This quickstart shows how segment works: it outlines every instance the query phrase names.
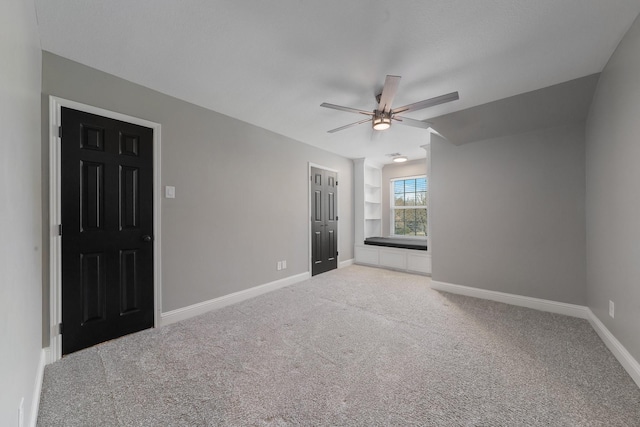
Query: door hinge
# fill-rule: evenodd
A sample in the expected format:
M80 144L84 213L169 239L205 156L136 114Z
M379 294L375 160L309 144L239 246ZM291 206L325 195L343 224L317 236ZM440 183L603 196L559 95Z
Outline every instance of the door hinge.
M63 331L63 323L61 323L63 322L59 323L58 328L58 334L61 335L62 335Z
M339 183L337 182L339 181L336 181L336 185L337 187Z
M340 220L339 219L338 215L337 217L336 215L336 221Z
M62 234L62 224L59 224L58 229L58 235L61 236Z
M61 138L62 138L62 128L60 125L58 128L58 137Z
M336 251L336 256L339 256L339 251Z

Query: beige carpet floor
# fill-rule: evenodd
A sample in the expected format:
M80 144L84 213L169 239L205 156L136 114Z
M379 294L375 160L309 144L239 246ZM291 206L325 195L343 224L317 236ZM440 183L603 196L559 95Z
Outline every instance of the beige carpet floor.
M360 266L353 266L314 277L304 282L176 324L131 335L68 356L45 368L38 426L530 426L640 426L640 391L585 320L430 290L429 278Z

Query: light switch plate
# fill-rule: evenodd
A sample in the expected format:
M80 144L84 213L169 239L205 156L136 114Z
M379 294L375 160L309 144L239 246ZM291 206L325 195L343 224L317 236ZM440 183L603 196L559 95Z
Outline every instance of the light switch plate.
M615 314L615 309L614 302L610 300L609 303L609 314L611 318L614 318Z
M170 198L175 198L175 187L173 186L166 186L165 189L165 197L169 199Z

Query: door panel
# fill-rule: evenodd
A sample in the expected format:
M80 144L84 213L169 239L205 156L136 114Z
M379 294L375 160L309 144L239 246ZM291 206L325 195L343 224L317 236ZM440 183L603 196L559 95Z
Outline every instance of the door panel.
M327 194L328 208L328 221L335 221L336 212L335 211L335 193L331 192Z
M61 170L62 238L62 316L63 322L62 353L67 354L115 338L153 326L154 295L153 286L153 239L143 239L144 235L153 236L153 129L139 126L62 107L62 166Z
M138 173L139 169L135 167L121 166L120 171L120 229L130 229L137 228L138 224L139 206L138 191Z
M92 253L88 254L80 254L82 271L81 278L82 323L86 324L90 322L104 320L106 316L105 304L106 300L105 286L106 276L105 259L106 257L104 253Z
M81 231L96 230L100 229L102 224L104 200L104 182L103 177L104 165L99 163L81 161L81 178L80 182L81 188L81 200L82 212Z
M329 230L327 234L327 237L328 241L327 246L329 250L327 256L327 261L331 261L335 259L336 249L336 244L335 233L333 230Z
M139 289L136 270L137 260L137 250L120 250L120 313L121 315L133 312L139 310Z
M81 128L80 136L81 136L80 142L81 148L91 150L104 151L104 129L97 127L85 124L80 124Z
M131 135L120 133L120 153L124 155L134 156L138 156L138 150L139 140L137 135Z
M312 275L319 274L337 268L337 208L336 204L337 196L337 173L313 167L311 169L312 201Z
M317 222L321 222L323 218L322 217L322 191L318 190L317 189L314 193L314 221Z
M323 253L322 246L322 236L321 232L314 232L313 235L313 260L314 264L318 264L322 262L322 257Z

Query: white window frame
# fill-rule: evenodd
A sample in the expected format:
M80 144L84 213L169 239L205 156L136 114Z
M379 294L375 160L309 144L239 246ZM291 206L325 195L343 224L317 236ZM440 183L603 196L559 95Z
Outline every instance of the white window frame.
M409 239L424 240L428 238L429 234L428 202L429 188L428 174L423 175L417 175L391 178L389 184L390 191L389 204L390 208L389 213L390 236L396 238L404 238ZM427 236L412 236L395 234L395 220L394 209L398 208L403 209L427 209ZM417 206L405 206L395 207L395 201L394 182L396 181L413 179L417 179L419 178L425 178L427 183L427 200L425 201L425 205Z

